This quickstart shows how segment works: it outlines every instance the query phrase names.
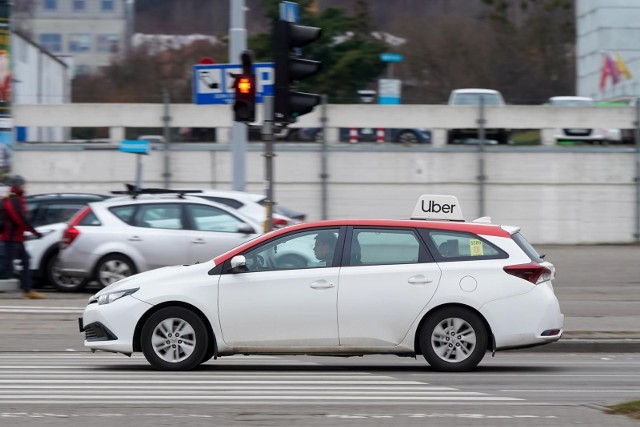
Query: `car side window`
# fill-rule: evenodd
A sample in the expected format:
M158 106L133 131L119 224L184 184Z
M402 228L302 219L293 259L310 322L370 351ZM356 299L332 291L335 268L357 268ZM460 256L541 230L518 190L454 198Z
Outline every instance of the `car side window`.
M135 211L135 205L129 205L125 206L118 206L109 208L109 211L115 216L122 221L128 224L131 224L133 219L133 215Z
M363 229L355 228L352 236L350 248L350 265L388 265L418 263L420 259L421 248L419 240L413 230L403 230Z
M135 213L132 225L139 227L163 229L180 229L184 228L182 222L182 210L180 204L151 204L147 205L139 205L137 210Z
M216 207L205 205L200 205L190 204L188 207L189 214L192 220L194 229L201 231L230 232L234 233L238 232L239 227L245 223L238 218L223 210Z
M247 272L300 269L330 267L337 265L335 253L340 229L323 229L286 235L267 243L244 254L247 262Z
M476 235L469 233L441 231L430 231L428 235L437 252L436 255L440 260L452 260L461 261L485 259L496 259L509 257L506 253L494 245Z

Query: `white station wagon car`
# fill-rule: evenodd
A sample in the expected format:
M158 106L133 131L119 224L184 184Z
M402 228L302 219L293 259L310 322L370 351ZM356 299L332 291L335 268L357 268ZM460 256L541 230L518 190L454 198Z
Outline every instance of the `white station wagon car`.
M189 370L213 358L236 354L309 354L342 356L374 354L423 355L433 370L462 371L474 369L488 351L528 347L554 342L562 337L563 317L551 283L555 271L520 234L519 228L482 223L463 223L459 204L454 196L421 196L411 220L332 220L295 225L263 235L207 262L188 266L166 267L132 276L113 284L92 296L78 324L85 335L86 348L128 354L141 350L152 367L168 370ZM308 261L303 265L277 262L280 249L287 247Z

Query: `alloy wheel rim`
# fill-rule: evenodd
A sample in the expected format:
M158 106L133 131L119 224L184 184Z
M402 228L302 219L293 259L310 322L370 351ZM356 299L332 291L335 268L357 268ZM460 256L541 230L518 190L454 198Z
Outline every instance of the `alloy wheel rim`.
M196 337L194 329L188 322L183 319L177 318L168 318L157 324L152 333L151 342L155 354L162 360L169 363L177 363L189 358L195 349L196 345Z
M458 363L468 359L476 348L477 338L474 328L466 321L460 318L446 318L439 322L433 330L431 337L431 345L436 355L441 359L448 362Z
M99 272L100 282L105 286L109 285L130 276L132 272L130 268L126 263L119 260L109 260L102 265Z

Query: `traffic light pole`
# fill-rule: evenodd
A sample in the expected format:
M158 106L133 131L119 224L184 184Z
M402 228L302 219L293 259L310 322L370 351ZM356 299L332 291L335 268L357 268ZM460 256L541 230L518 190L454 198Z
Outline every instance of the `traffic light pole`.
M275 155L273 151L274 139L274 96L264 96L264 121L262 131L262 138L265 143L265 179L267 184L266 193L266 200L264 201L266 212L266 219L264 225L264 232L270 232L273 228L273 219L274 193L273 164L273 159Z
M243 123L233 122L231 130L232 173L232 189L238 191L245 191L245 157L247 149L247 126ZM245 0L229 0L230 4L231 23L229 31L229 58L236 59L246 50L245 6Z

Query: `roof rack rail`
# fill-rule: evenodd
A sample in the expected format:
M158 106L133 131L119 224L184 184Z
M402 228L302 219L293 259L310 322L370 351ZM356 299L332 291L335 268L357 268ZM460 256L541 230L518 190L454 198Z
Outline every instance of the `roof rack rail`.
M183 198L185 194L197 193L201 193L203 190L177 190L157 188L138 188L137 186L129 184L125 184L126 190L121 190L111 191L110 194L123 195L130 195L134 200L138 196L142 194L176 194L179 198Z

